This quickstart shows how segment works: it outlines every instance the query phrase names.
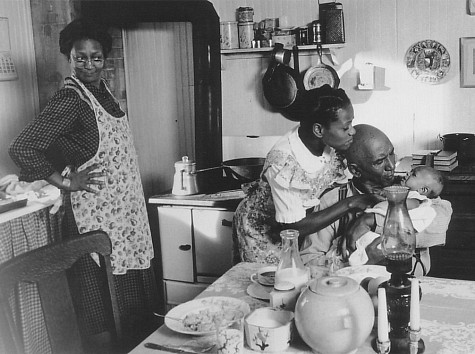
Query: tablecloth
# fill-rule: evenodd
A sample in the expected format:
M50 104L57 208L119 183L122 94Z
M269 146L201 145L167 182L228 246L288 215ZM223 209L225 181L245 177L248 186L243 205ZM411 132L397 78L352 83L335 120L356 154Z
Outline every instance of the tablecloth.
M0 221L0 263L26 252L46 245L61 239L61 213L50 214L51 205L36 203L32 203L23 209L7 212ZM11 302L15 317L22 327L25 350L25 354L34 353L51 353L51 349L46 331L38 293L35 284L21 284L18 288L16 294L12 295ZM0 352L5 352L0 346Z
M421 302L421 315L422 337L426 346L426 354L475 354L475 282L469 281L422 277L420 281L423 295ZM229 296L239 298L248 303L252 309L269 305L268 302L255 299L247 294L247 287L251 284L250 275L263 265L252 263L239 263L228 271L200 294L197 298L209 296ZM158 343L165 345L195 344L201 341L206 342L206 338L195 337L173 332L164 325L148 337L131 352L131 354L160 353L160 351L145 348L143 343L150 342ZM285 353L311 353L310 349L300 340L296 340ZM375 353L371 347L371 340L376 335L374 331L364 344L358 349L357 354L370 354ZM255 353L249 349L245 348L245 353Z

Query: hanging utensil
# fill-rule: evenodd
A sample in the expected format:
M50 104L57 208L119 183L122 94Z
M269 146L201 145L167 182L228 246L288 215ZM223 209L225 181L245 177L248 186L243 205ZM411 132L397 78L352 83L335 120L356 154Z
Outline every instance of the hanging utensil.
M290 57L291 51L284 49L282 44L277 43L272 54L272 61L262 79L264 95L268 102L273 106L277 108L286 108L292 105L298 97L299 89L303 89L299 75L297 71L289 66Z
M317 43L317 53L318 51L317 64L314 66L309 68L306 72L303 79L303 84L306 90L309 90L317 88L327 84L334 88L338 88L340 81L337 73L334 68L330 66L323 63L322 58L322 45Z

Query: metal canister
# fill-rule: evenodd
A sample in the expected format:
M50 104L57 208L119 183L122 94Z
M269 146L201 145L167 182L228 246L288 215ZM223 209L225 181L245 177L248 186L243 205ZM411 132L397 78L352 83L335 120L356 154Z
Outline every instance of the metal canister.
M253 27L254 27L252 22L248 22L250 23L239 23L238 25L239 41L239 48L243 49L248 48L252 48L252 42L254 39L254 31Z
M265 29L270 29L274 30L275 28L279 27L279 25L278 18L267 18L263 20L265 25Z
M299 28L298 29L297 44L300 45L305 45L309 44L308 41L308 28L306 27L301 27Z
M311 34L309 44L321 44L322 42L322 26L320 22L321 21L316 20L312 22L310 26L310 32Z
M221 49L234 49L239 48L238 26L238 22L233 21L220 22L220 41Z
M238 22L242 23L253 22L253 19L254 11L252 7L239 7L237 11L237 16Z

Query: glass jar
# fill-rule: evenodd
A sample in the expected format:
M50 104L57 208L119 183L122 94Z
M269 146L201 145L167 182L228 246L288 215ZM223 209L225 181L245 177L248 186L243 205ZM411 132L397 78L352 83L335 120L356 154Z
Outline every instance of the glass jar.
M306 285L309 279L309 271L305 266L300 255L298 247L298 240L299 234L298 230L289 229L281 231L280 235L282 240L282 248L280 260L275 273L275 284L277 285L284 282L294 283L295 289L299 290Z
M415 230L412 224L406 204L406 199L410 188L399 186L391 186L383 188L389 204L384 223L383 231L381 239L381 248L384 255L388 261L387 270L391 273L408 273L412 268L412 256L415 250L416 244Z

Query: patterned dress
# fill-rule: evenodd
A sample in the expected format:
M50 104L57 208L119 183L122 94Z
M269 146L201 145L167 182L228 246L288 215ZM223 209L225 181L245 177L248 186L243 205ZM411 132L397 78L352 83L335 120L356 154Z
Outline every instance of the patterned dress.
M89 84L80 84L74 79L66 78L64 87L55 93L43 111L20 134L12 143L9 150L10 156L20 168L20 180L31 181L45 179L55 171L61 171L67 164L78 168L85 164L96 156L100 147L100 131L96 117L97 110L101 110L111 121L115 119L119 124L128 119L102 80L99 88ZM134 262L125 261L135 251L124 251L123 245L114 247L117 256L114 261L115 267L114 283L118 299L120 317L123 328L123 333L132 339L157 325L152 313L159 306L154 275L150 263L153 251L147 222L143 229L144 233L135 238L132 234L125 236L139 243L137 249L145 250L143 259L137 267ZM86 256L77 263L70 275L72 290L78 313L85 324L85 334L96 334L107 330L102 295L104 288L101 284L100 269L91 257ZM64 199L63 237L74 237L85 230L78 231L78 224L73 211L70 193L65 192ZM142 221L147 218L141 209ZM140 181L140 176L136 175L136 181ZM119 198L123 195L115 193ZM142 257L133 257L138 260Z
M332 188L335 183L346 181L345 166L341 157L330 147L326 148L323 155L319 157L313 155L306 149L298 136L298 126L278 141L268 154L260 179L242 187L247 195L238 206L234 216L233 224L234 264L241 261L274 264L278 264L281 250L280 236L281 224L296 222L300 220L318 204L320 195L328 188ZM287 211L276 213L276 195L283 210L288 206ZM278 188L285 193L279 192Z

